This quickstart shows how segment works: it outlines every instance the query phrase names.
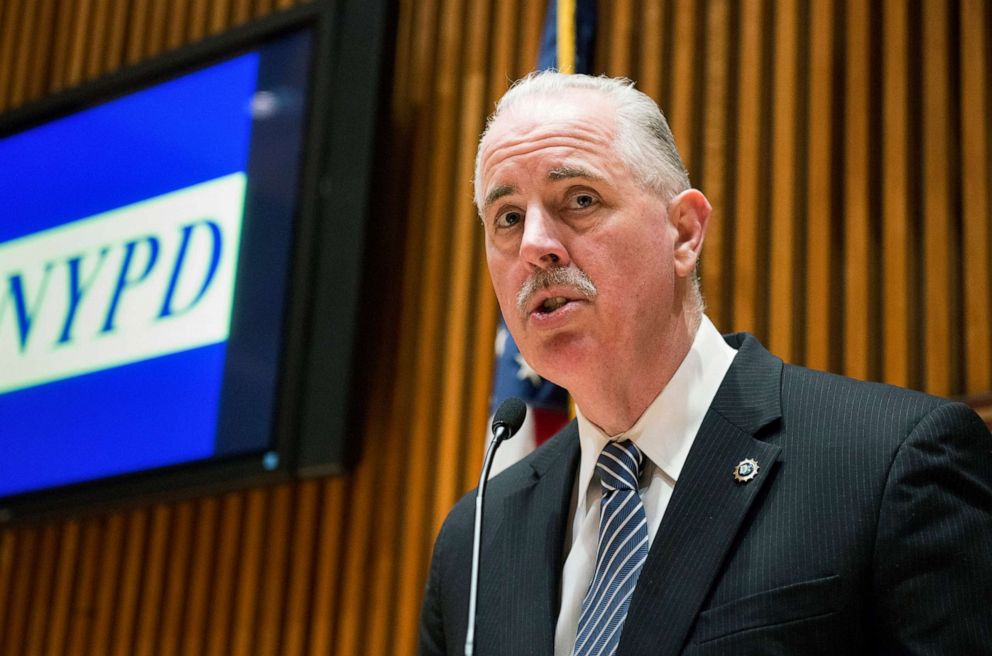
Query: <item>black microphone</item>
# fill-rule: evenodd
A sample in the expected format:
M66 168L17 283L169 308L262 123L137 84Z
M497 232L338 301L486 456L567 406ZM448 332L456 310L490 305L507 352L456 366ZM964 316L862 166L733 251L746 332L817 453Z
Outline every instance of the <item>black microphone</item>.
M469 611L464 653L467 656L472 656L474 648L474 637L476 616L483 507L485 489L491 468L495 451L502 442L512 437L521 427L526 416L527 408L521 400L516 398L510 398L503 401L495 413L491 428L493 435L486 452L479 484L477 489L470 586Z
M501 403L494 416L491 428L495 440L499 443L513 436L521 427L525 419L527 411L525 403L519 399L511 397Z

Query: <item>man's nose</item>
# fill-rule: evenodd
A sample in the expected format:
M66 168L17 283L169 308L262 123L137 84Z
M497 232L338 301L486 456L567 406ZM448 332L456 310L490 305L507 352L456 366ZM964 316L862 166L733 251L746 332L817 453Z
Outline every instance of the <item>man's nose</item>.
M558 266L567 266L569 262L568 253L560 238L560 227L553 218L543 206L533 205L528 208L524 223L524 229L520 249L520 256L534 267L546 269Z

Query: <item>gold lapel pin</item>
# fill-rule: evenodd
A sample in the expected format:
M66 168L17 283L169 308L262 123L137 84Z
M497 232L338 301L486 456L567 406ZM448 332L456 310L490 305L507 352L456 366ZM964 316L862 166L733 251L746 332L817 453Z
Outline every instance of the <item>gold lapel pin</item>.
M735 466L733 473L733 477L736 482L741 483L748 483L756 477L760 468L756 460L748 458L742 461Z

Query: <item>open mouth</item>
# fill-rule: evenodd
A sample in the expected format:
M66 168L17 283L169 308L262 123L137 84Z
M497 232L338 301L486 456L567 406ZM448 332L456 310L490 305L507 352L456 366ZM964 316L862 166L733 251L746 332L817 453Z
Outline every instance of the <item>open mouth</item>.
M550 313L565 305L569 301L564 297L558 296L545 299L543 303L538 307L538 311L544 313Z

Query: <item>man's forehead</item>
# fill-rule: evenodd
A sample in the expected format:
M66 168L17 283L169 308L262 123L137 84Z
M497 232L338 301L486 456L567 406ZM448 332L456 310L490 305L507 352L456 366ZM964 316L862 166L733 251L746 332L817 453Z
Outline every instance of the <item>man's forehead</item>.
M609 100L600 91L588 89L566 89L517 99L512 105L501 109L490 125L480 143L476 170L477 199L482 205L481 210L496 200L517 191L512 180L501 180L493 165L511 156L561 147L561 160L550 162L543 172L534 172L534 178L555 181L571 177L597 177L590 167L583 165L575 149L595 150L597 156L611 155L616 127L616 112Z

